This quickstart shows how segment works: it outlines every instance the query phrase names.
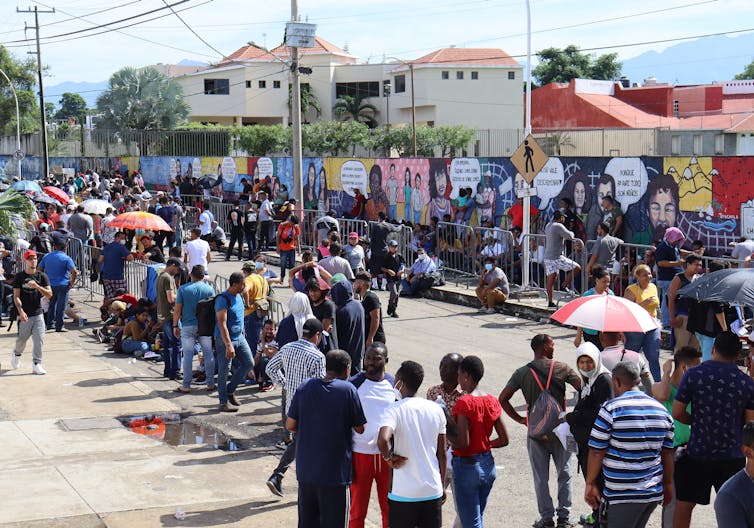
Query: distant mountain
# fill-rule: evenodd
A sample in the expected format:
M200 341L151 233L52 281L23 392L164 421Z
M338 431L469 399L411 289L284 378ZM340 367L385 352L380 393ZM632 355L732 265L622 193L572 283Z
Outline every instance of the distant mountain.
M63 93L68 92L78 93L85 99L88 108L94 108L96 105L96 100L100 93L107 88L108 81L92 82L71 82L67 81L58 84L45 86L45 101L54 103L57 108Z
M641 83L645 78L656 77L658 81L674 84L708 84L712 82L732 80L735 75L741 73L754 58L754 32L734 37L724 36L709 37L680 43L659 52L651 51L623 61L622 73L633 82Z
M177 63L177 65L182 66L206 66L209 64L205 62L204 62L187 59L184 59Z

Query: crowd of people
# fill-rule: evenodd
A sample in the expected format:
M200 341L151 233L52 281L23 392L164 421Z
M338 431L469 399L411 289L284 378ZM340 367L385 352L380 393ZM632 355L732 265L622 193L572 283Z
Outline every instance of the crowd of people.
M263 191L245 181L246 199L234 204L227 217L228 235L218 226L208 203L201 205L198 226L184 232L180 180L145 206L171 225L173 232L124 231L108 228L116 213L144 205L131 194L142 189L134 175L131 193L122 178L101 178L91 173L66 182L63 188L73 196L103 197L113 204L100 219L75 205L70 214L51 207L40 215L38 240L22 252L23 269L7 270L19 333L11 356L11 369L17 369L31 337L34 374L46 374L42 364L45 331L64 332L70 289L80 273L96 272L103 285L102 326L93 332L116 352L163 362L163 377L178 381L177 393L190 393L200 385L217 395L219 412L236 413L242 404L238 389L248 382L264 393L281 387L281 416L287 433L277 445L284 453L266 483L272 493L282 497L285 474L295 460L298 485L299 526L364 526L374 481L383 527L441 527L447 487L452 487L457 527L483 526L486 503L497 478L494 451L511 443L504 417L524 426L538 512L535 528L576 526L572 488L574 454L585 481L583 526L644 527L658 505L663 509L663 526L689 527L696 504L709 504L712 487L717 491L715 509L720 527L754 526L754 367L747 357L748 374L740 369L741 341L730 329L741 312L718 303L690 302L677 296L678 288L693 281L702 270L698 253L681 251L685 238L678 228L668 228L656 248L631 264L633 278L614 293L610 271L620 245L618 216L597 226L601 235L586 268L593 286L582 295L623 295L675 330L674 358L659 365L659 331L625 333L579 328L576 337L576 368L556 359L554 338L540 333L531 340L532 360L517 368L497 397L481 389L485 366L479 356L448 353L439 363L440 384L423 391L424 367L416 361L404 361L391 376L379 289L390 291L386 315L397 319L400 295L418 295L435 284L445 234L434 217L430 229L412 240L413 263L404 262L396 235L401 228L380 212L367 240L357 232L343 233L333 210L316 219L317 248L301 252L301 223L294 203L271 204ZM582 245L565 212L557 211L545 229L544 265L549 303L559 274L570 288L581 266L565 253ZM510 282L495 247L500 241L493 236L477 258L480 271L476 294L484 311L491 311L510 296ZM123 269L134 258L161 264L153 299L129 293ZM222 251L227 261L237 255L242 268L230 274L225 290L217 293L207 281L214 251ZM71 238L99 249L93 269L81 270L65 250ZM273 286L287 283L293 291L287 315L276 323L270 317ZM270 269L263 250L273 247L280 257L280 275ZM520 391L528 407L521 416L510 400ZM555 501L549 489L550 459L558 476ZM575 406L567 408L568 385L577 393Z

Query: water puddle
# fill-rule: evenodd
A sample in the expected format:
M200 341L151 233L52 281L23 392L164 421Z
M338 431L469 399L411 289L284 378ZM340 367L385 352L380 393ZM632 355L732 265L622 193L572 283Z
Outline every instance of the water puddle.
M229 437L209 425L183 421L181 414L167 413L155 415L137 415L118 418L120 422L134 433L149 436L172 446L193 445L211 446L215 449L226 451L239 451L245 448L240 442Z

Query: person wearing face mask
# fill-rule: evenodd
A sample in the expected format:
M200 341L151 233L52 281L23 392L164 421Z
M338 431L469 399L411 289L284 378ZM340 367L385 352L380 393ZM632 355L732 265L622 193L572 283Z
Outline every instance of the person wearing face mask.
M479 284L476 290L476 295L482 305L480 309L481 313L495 313L495 306L504 303L510 294L510 289L508 279L503 270L495 265L495 257L486 257L484 260L484 271L479 280Z
M417 257L407 277L402 280L402 287L401 295L408 296L419 295L425 291L429 290L434 282L434 278L430 275L435 273L437 269L433 260L428 256L423 248L419 248L417 252Z
M578 400L572 412L566 414L566 420L578 445L577 461L584 476L586 479L589 447L588 448L589 437L596 418L603 403L614 396L610 372L602 363L599 350L592 342L586 342L577 348L577 366L582 379L582 387L578 395ZM590 515L582 516L585 526L599 526L598 510L594 510ZM599 493L603 493L604 480L600 474L596 482Z
M700 364L702 360L702 353L699 349L692 346L684 346L677 350L672 359L667 360L662 366L662 380L652 385L652 396L663 404L668 411L672 412L673 403L680 383L687 370ZM691 426L674 419L674 445L676 449L687 446L691 433ZM675 493L672 502L663 507L663 527L671 527L673 523L673 516L675 508ZM686 410L691 414L691 406L689 405Z
M134 257L126 247L126 234L120 231L114 235L114 241L108 244L101 250L99 258L99 263L101 267L101 275L103 282L105 298L112 298L116 296L115 292L120 289L127 290L127 286L124 273L125 261L132 261Z
M610 275L604 267L600 266L596 266L591 269L591 276L594 281L594 286L582 294L582 297L597 295L614 295L614 292L609 288L610 280ZM582 344L582 340L589 342L595 345L600 352L603 348L599 338L599 331L592 329L577 327L577 334L574 340L574 346L578 347Z

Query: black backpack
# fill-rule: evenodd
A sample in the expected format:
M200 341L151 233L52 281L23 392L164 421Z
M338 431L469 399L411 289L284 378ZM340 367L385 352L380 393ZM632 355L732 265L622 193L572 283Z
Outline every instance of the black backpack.
M216 295L199 301L196 307L196 316L198 324L197 329L198 336L213 336L215 328L217 322L215 306L215 302L218 297L226 292L222 292Z

